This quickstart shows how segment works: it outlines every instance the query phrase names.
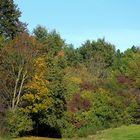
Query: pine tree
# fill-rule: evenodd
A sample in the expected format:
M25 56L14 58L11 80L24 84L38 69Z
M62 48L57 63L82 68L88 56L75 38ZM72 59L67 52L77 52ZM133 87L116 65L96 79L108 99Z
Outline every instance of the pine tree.
M0 0L0 35L5 37L8 38L12 38L12 39L19 33L25 30L26 25L19 20L19 18L21 15L21 13L18 7L16 6L18 5L15 5L13 0Z

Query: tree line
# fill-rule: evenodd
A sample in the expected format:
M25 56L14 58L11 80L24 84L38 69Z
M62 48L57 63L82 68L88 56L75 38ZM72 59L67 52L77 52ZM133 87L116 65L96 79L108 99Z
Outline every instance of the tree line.
M140 74L139 70L140 66L140 51L139 47L133 46L124 52L120 52L120 50L116 50L114 45L105 41L105 39L91 40L86 41L78 48L74 48L73 44L66 44L64 39L62 39L59 33L54 30L49 31L43 26L39 25L33 29L33 34L29 34L27 27L27 25L19 20L21 13L16 4L14 4L13 0L0 0L0 136L9 135L15 137L27 135L31 135L55 137L85 137L98 131L107 128L116 127L122 125L126 125L134 123L140 124Z

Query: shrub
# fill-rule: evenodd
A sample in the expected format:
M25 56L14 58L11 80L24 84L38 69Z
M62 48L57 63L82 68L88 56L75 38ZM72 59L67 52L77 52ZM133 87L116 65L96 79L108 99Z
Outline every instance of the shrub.
M84 127L83 127L78 130L78 136L81 137L86 137L92 134L92 135L96 133L97 130L99 130L98 126L93 125L89 125Z
M24 134L24 133L32 130L32 121L27 114L25 114L22 112L18 110L14 111L11 111L7 112L6 117L6 125L8 132L11 137L16 137Z
M112 127L115 127L126 124L130 124L132 122L133 114L134 111L136 106L136 102L134 99L130 99L129 106L125 104L125 100L124 97L119 96L116 94L111 93L108 91L104 89L99 89L95 92L88 92L84 91L78 94L75 94L68 104L67 105L67 113L66 111L65 116L66 124L64 129L62 132L62 136L67 137L85 137L89 135L93 134L100 130ZM87 107L89 108L84 108Z
M67 121L65 121L65 127L61 128L61 131L62 137L72 138L73 137L76 135L76 131L73 125Z

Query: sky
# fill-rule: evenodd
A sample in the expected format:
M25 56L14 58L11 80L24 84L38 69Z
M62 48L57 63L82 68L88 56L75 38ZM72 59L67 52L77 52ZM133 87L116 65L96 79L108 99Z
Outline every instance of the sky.
M111 43L115 45L116 49L120 49L122 51L126 50L127 48L131 48L133 45L140 46L140 0L14 0L15 4L17 4L19 8L22 13L20 20L24 22L28 23L28 28L31 33L34 28L38 25L44 26L50 31L54 29L59 32L62 38L65 39L68 44L72 43L76 49L88 39L93 40L100 38L105 38L106 41Z

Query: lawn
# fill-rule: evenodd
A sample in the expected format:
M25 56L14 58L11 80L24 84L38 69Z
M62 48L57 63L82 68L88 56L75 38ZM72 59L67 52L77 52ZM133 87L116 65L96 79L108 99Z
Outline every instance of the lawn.
M99 132L95 135L89 136L86 138L80 138L64 139L60 139L63 140L140 140L140 125L131 125L129 126L124 126L117 128L109 129L102 131ZM61 140L59 139L43 138L37 137L27 137L29 138L24 137L24 138L13 139L16 140ZM9 139L0 139L1 140L11 140Z
M130 126L124 126L117 128L105 130L100 133L102 134L98 134L95 136L95 140L140 140L140 125L132 125Z

